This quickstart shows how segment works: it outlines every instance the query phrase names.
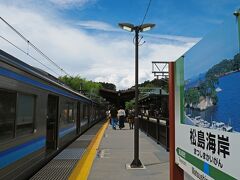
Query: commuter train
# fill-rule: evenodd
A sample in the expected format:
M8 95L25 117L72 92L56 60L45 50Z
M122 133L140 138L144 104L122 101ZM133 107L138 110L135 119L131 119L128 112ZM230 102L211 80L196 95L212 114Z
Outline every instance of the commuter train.
M71 142L78 137L91 126L102 119L105 113L105 109L85 96L71 89L62 83L55 77L37 68L35 68L0 50L0 179L21 179L30 175L32 170L38 168L65 147Z

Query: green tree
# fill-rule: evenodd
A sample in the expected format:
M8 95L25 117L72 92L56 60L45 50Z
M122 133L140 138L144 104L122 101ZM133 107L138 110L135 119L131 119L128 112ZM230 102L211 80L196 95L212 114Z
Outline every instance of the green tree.
M134 104L135 104L134 100L131 100L126 102L125 103L126 110L127 108L129 110L134 108Z
M101 83L93 82L94 81L89 81L84 78L82 78L79 76L74 76L76 77L70 76L63 76L59 78L60 80L73 89L77 91L81 89L82 90L83 90L88 94L99 95L99 89L103 88L102 87Z
M139 84L139 87L149 87L147 88L159 87L166 91L167 93L168 91L168 79L166 78L164 79L154 79L151 81L148 80L141 84Z
M194 105L199 103L200 94L198 89L196 88L191 88L186 91L185 92L185 103L189 104L188 105L192 104Z

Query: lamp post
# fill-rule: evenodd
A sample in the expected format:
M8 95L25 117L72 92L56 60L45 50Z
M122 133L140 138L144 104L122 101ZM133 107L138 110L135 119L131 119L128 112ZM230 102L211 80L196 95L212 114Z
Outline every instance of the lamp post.
M138 109L138 55L139 37L139 33L145 31L147 31L151 29L156 25L154 24L144 24L137 26L132 25L134 24L126 23L119 23L119 26L123 29L132 32L134 31L135 33L135 115L134 120L135 118L134 127L134 159L131 164L131 168L142 168L143 166L143 165L139 159L139 128Z

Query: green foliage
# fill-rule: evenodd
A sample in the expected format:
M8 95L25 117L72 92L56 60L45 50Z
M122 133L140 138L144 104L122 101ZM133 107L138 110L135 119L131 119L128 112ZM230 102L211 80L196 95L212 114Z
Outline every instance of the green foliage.
M238 71L240 68L240 54L236 54L232 60L226 60L226 59L215 65L210 69L209 70L206 74L206 79L218 78L219 77L229 73L233 71Z
M226 59L215 65L207 71L205 78L206 78L205 82L205 90L206 92L202 95L210 97L213 101L214 104L216 104L218 100L216 91L215 90L215 89L219 82L219 79L220 77L236 71L239 71L240 67L240 54L236 54L232 60L226 60Z
M196 88L190 88L189 90L185 92L185 103L190 104L197 104L199 102L200 94L199 90Z
M196 87L190 88L185 91L185 100L186 104L195 104L199 103L199 100L200 96L206 97L210 97L212 99L213 103L213 104L217 104L218 100L217 96L216 87L218 85L220 77L236 71L240 71L240 54L236 54L232 60L227 60L225 59L208 70L205 76L205 80L203 82L199 83L198 87Z
M132 101L125 102L125 108L129 110L134 108L134 103L135 105L134 100L130 100Z
M148 80L141 84L139 84L139 87L147 87L149 88L160 87L167 92L168 92L168 79L155 79L151 81Z
M97 95L99 94L99 89L102 88L102 85L99 83L91 81L89 81L84 78L82 78L79 76L71 77L73 76L63 76L59 78L62 81L67 85L73 89L77 91L82 90L88 94L92 94Z
M239 70L240 68L240 53L236 55L235 54L233 63L234 69L235 70Z

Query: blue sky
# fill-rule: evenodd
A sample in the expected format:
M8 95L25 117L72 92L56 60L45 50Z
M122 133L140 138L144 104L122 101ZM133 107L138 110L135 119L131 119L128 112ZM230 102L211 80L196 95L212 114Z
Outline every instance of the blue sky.
M49 0L43 0L39 1L33 0L13 0L0 0L0 8L1 16L20 31L29 39L69 73L73 75L79 75L88 79L99 81L108 81L116 84L118 89L124 89L134 85L134 46L132 42L133 34L120 30L117 25L120 22L130 22L134 24L139 24L141 23L149 1L147 0ZM187 0L183 1L175 0L152 0L150 8L147 16L145 22L155 23L156 27L152 30L146 33L142 34L146 43L140 47L140 59L139 74L140 82L154 78L151 72L151 61L174 61L190 48L204 36L214 29L231 15L233 11L240 7L240 0ZM0 22L1 35L7 38L30 53L35 57L41 59L38 55L23 42L10 30ZM28 63L46 70L38 64L34 62L0 39L0 48Z
M165 1L161 0L152 0L148 14L145 22L155 23L157 26L151 33L156 33L174 35L197 37L201 37L212 30L218 24L222 23L227 16L232 13L238 8L240 8L240 1L236 0L203 0L199 1L195 0L184 0L186 1L172 0ZM115 0L94 0L87 3L85 7L71 6L70 4L64 8L60 7L59 12L66 18L77 21L79 19L87 21L91 19L96 21L100 21L116 26L118 22L130 22L134 24L139 24L141 23L149 1L147 0L123 0L119 1Z
M239 51L239 40L238 42L239 34L238 25L235 16L230 15L223 24L219 25L216 29L207 35L197 44L187 52L184 56L184 76L185 80L193 78L193 79L197 77L201 74L206 73L209 69L223 60L228 59L232 59Z

